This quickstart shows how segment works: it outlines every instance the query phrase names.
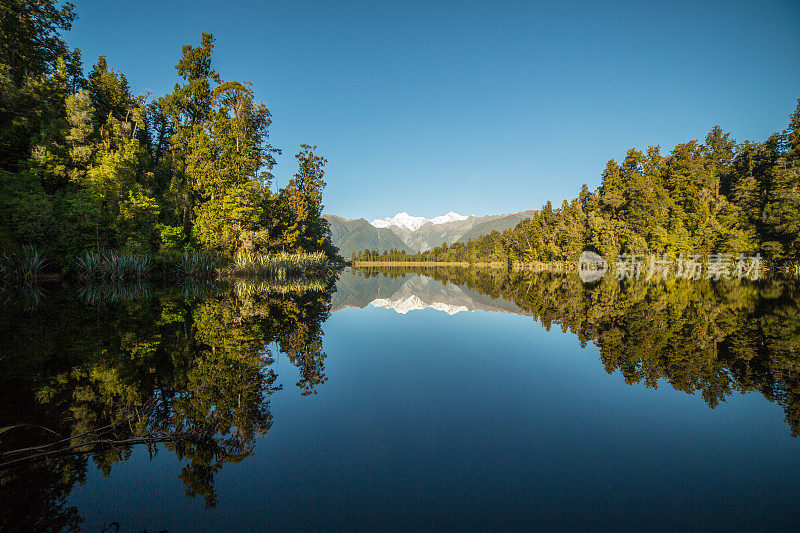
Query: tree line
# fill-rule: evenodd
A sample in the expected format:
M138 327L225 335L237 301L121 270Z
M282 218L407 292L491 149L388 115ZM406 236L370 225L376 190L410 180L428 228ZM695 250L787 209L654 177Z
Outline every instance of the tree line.
M269 144L270 109L257 98L251 83L224 80L213 66L214 36L203 32L199 45L184 45L175 68L179 79L171 93L155 98L149 93L134 96L125 74L113 68L102 55L85 75L80 49L69 49L61 36L77 18L73 5L52 1L8 0L0 11L0 246L9 250L24 245L37 247L62 264L88 250L116 250L134 254L167 254L199 249L229 257L239 250L302 252L324 251L330 258L336 256L326 221L321 217L325 160L312 145L302 145L296 155L299 168L287 185L276 192L271 188L278 149Z
M351 261L412 261L414 257L417 257L417 254L409 254L404 250L398 250L394 248L390 248L392 249L381 251L365 249L363 251L353 252L350 257Z
M777 263L796 262L800 257L800 101L790 117L788 128L762 142L737 143L718 126L712 128L702 144L695 140L678 145L665 156L657 145L644 150L629 149L621 163L611 159L603 170L599 187L592 192L584 184L577 197L555 209L549 201L534 216L519 223L515 228L452 244L447 243L419 254L380 253L366 250L353 256L354 260L530 263L535 262L576 261L582 250L591 249L613 262L622 252L661 255L728 253L759 254Z

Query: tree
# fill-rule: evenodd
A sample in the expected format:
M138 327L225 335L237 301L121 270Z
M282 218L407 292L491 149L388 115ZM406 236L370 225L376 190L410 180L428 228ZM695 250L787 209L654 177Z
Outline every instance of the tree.
M170 119L175 132L170 139L176 167L172 186L173 196L181 210L185 235L191 234L196 198L196 188L205 170L203 163L210 161L209 140L203 126L211 114L213 101L212 94L213 86L223 83L220 76L212 67L211 60L214 44L213 34L203 32L200 46L194 47L188 44L183 46L182 55L176 67L177 72L185 81L184 85L176 84L173 92L162 99L161 106L165 113Z
M69 52L60 32L69 30L76 17L73 4L67 3L61 5L53 0L4 0L0 6L0 169L15 171L19 169L20 162L28 158L32 147L31 142L45 124L52 120L53 112L58 115L59 100L62 106L65 94L49 83L62 65L65 90L68 86L70 74L74 74L80 63L80 54Z
M118 73L108 67L106 57L101 55L88 76L87 88L94 114L94 121L102 129L111 119L119 123L128 122L134 103L127 80L124 74Z
M324 167L327 162L325 158L314 153L317 147L303 144L300 151L294 156L298 161L298 171L283 190L279 191L276 202L278 215L275 229L276 241L284 249L296 251L305 251L322 250L330 257L335 257L338 252L332 243L328 223L322 216L322 192L325 186L324 177Z
M77 16L74 11L74 4L68 3L59 6L59 2L52 0L35 1L25 0L5 0L0 8L0 62L9 67L11 80L18 87L22 85L25 78L42 76L50 72L56 61L68 52L59 32L69 30Z

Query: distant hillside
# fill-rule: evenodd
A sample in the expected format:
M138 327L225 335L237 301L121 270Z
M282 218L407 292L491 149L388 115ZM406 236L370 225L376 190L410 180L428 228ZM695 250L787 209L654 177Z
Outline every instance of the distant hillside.
M518 213L507 213L500 215L489 215L480 217L460 215L452 212L432 219L411 216L406 213L400 213L393 218L379 219L370 223L363 219L347 219L333 215L322 215L330 224L334 245L339 248L340 255L346 259L353 253L366 249L382 251L394 249L414 253L431 249L445 243L465 242L472 238L490 234L493 230L502 231L514 227L521 221L532 216L536 211L526 211Z
M450 244L457 242L465 242L474 237L490 234L493 230L502 231L514 227L522 220L531 216L535 211L528 211L517 213L507 213L500 215L489 215L480 217L470 216L437 223L433 221L428 221L416 229L412 230L402 226L395 226L391 227L410 248L417 251L425 251L441 245L444 241ZM458 215L454 212L447 215Z
M412 249L405 245L401 239L389 228L376 228L364 219L346 219L334 215L326 214L322 216L328 221L331 230L333 243L339 248L339 253L343 258L348 259L352 252L367 249L380 251L394 249L414 253Z
M439 246L444 242L451 243L458 241L464 234L476 225L498 217L495 214L484 217L469 216L462 219L450 220L439 223L429 221L416 228L410 228L402 226L389 226L399 236L406 245L415 251L424 251Z
M501 232L514 227L524 219L533 217L535 210L501 215L499 217L488 220L475 225L460 237L457 242L468 242L470 239L490 234L494 230Z

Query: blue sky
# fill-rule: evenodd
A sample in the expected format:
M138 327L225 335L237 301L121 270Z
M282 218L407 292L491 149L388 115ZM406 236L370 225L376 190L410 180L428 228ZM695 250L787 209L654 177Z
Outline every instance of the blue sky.
M717 123L739 140L759 140L786 127L800 93L800 2L540 2L312 2L154 1L120 2L75 0L79 19L67 36L69 43L82 49L87 68L103 53L114 68L126 74L135 92L168 93L178 78L174 69L183 43L199 44L201 31L212 32L216 38L215 67L225 80L250 81L273 112L272 143L284 151L274 172L282 186L296 169L293 155L301 143L315 144L328 159L325 211L350 218L391 216L399 211L430 217L450 211L478 215L534 209L549 199L555 204L575 196L582 182L596 188L605 161L623 157L627 148L660 144L665 151L680 142L701 138Z

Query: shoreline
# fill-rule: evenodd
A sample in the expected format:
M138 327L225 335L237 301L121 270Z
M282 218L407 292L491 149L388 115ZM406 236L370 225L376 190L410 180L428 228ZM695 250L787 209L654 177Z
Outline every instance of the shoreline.
M394 266L403 267L449 267L474 268L508 269L508 264L503 262L480 262L476 263L464 262L428 261L366 261L360 260L352 262L350 266L355 268L368 267L390 267ZM562 272L573 271L577 271L577 263L559 262L542 262L522 263L516 262L511 264L511 270L540 271L557 271Z

